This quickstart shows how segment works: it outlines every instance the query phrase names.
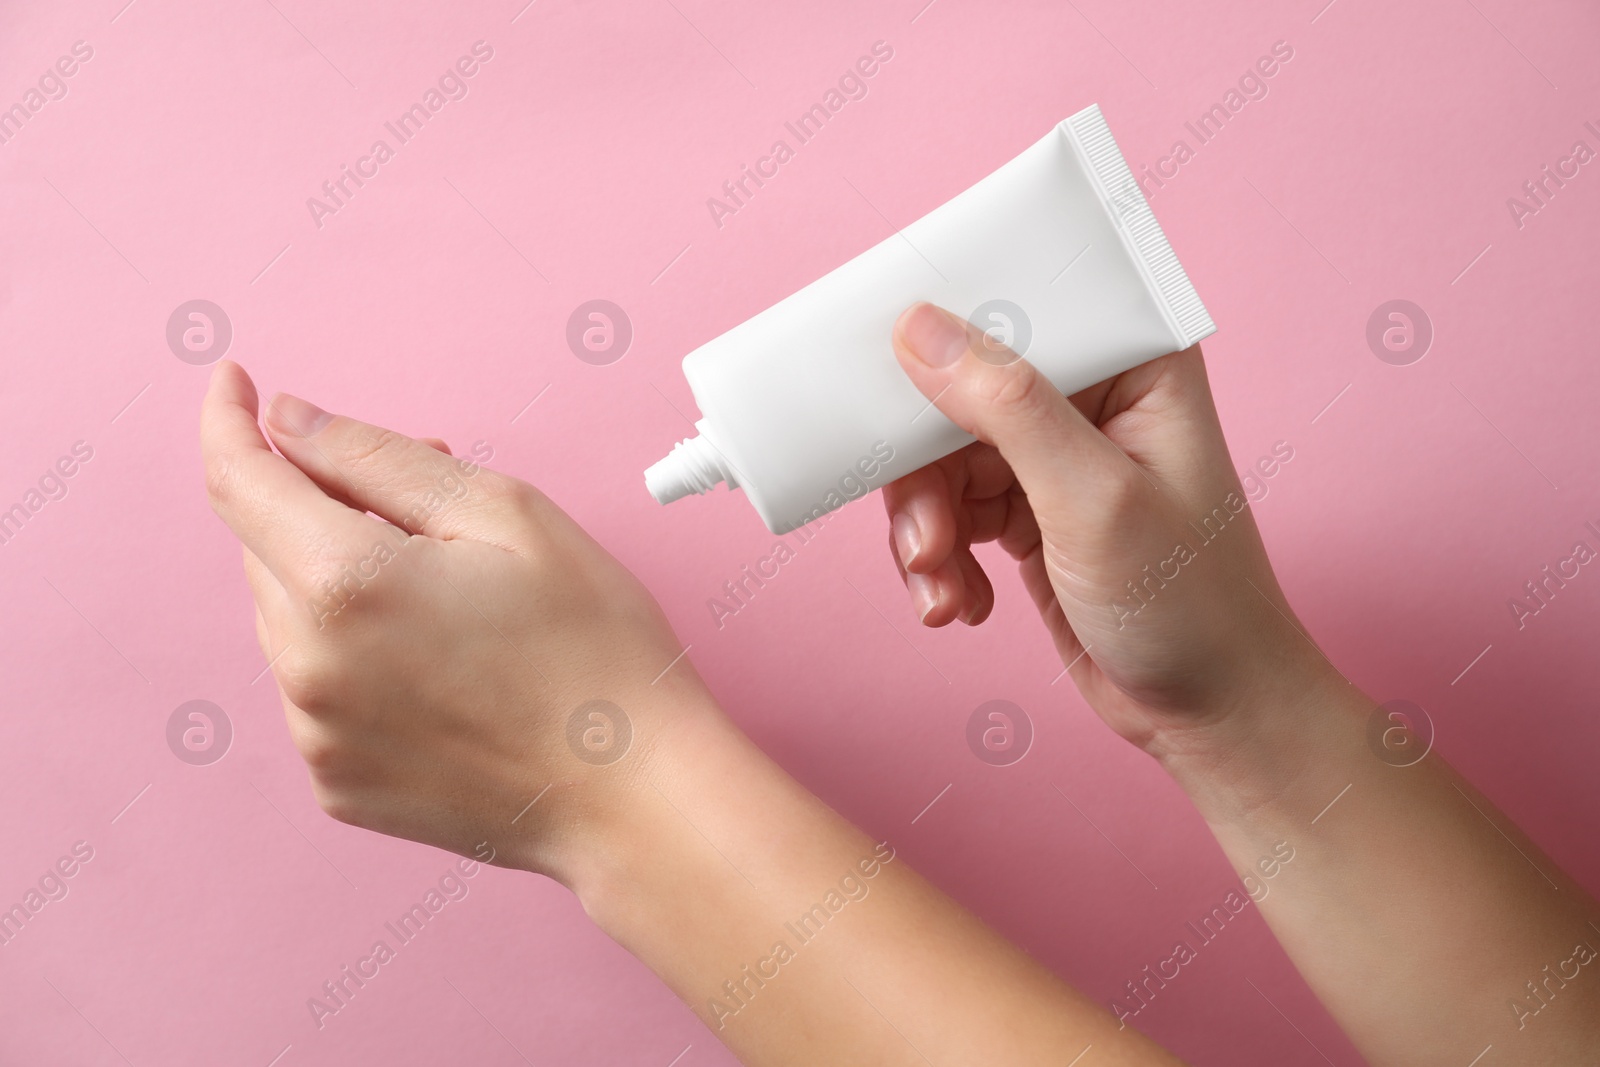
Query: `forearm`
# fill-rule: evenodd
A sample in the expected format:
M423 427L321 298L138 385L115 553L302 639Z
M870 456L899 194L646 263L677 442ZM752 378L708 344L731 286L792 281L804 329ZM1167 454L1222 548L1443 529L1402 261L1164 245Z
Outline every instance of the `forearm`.
M889 842L872 841L799 786L716 713L685 716L659 734L625 817L568 879L594 921L656 972L746 1064L1067 1064L1092 1044L1096 1064L1176 1064L1133 1029L1125 1029L916 875Z
M1600 1039L1600 908L1576 884L1434 751L1412 764L1420 747L1397 757L1369 724L1377 705L1329 670L1278 707L1256 709L1249 737L1234 744L1226 761L1200 753L1166 755L1162 761L1189 792L1291 958L1335 1018L1374 1064L1471 1064L1490 1044L1524 1062L1589 1064Z

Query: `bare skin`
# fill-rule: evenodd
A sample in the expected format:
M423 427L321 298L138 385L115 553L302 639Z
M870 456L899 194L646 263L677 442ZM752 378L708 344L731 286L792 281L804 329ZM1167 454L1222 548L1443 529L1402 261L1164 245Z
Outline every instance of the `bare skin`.
M1092 1047L1094 1064L1162 1065L1179 1061L1020 953L797 784L730 724L645 588L546 497L525 483L449 456L442 442L413 439L278 396L258 428L258 395L242 368L219 364L201 418L211 502L242 542L261 641L319 804L342 821L555 878L572 889L596 923L655 971L746 1064L1065 1064ZM1600 947L1596 905L1434 755L1403 769L1378 760L1365 739L1371 704L1337 674L1292 620L1247 510L1228 512L1227 493L1239 494L1196 349L1162 358L1067 400L1020 362L973 355L970 335L922 304L896 324L894 347L912 381L982 442L885 489L896 556L925 625L982 621L994 597L969 544L996 539L1013 555L1074 680L1109 726L1156 757L1190 794L1241 874L1284 840L1295 850L1262 910L1310 982L1373 1063L1465 1065L1489 1041L1529 1062L1568 1063L1600 1043L1600 966L1586 966L1519 1029L1507 1004L1546 963L1558 966L1581 940ZM1186 522L1223 506L1228 530L1201 549L1130 618L1111 605L1147 564L1168 560ZM1348 782L1351 787L1327 817L1308 822Z
M997 354L970 327L926 304L901 316L893 341L903 369L946 415L981 441L886 488L893 551L924 625L983 619L994 605L992 588L970 551L971 543L996 540L1013 558L1077 687L1110 728L1155 758L1188 793L1240 875L1262 876L1261 862L1282 842L1295 851L1261 905L1263 914L1309 984L1372 1064L1465 1066L1491 1044L1511 1062L1592 1064L1600 1037L1600 908L1492 804L1341 676L1305 633L1279 588L1224 443L1198 347L1147 363L1067 400L1012 353Z
M734 728L685 657L678 641L645 588L541 493L526 484L453 458L428 444L278 397L264 418L280 456L256 428L256 392L240 367L219 364L202 415L202 437L213 504L245 544L245 567L258 608L257 632L281 690L290 733L308 765L316 799L335 819L551 877L572 888L596 923L653 969L748 1065L920 1064L936 1053L941 1064L1065 1064L1092 1045L1099 1064L1168 1065L1179 1062L1064 984L915 874L888 844L871 840L798 785Z

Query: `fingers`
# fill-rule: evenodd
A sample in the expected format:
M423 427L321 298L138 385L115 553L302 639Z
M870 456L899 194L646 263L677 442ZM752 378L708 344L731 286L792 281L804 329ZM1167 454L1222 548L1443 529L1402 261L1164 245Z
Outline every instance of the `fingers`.
M955 546L956 524L949 482L944 469L938 464L931 464L884 486L883 499L891 523L892 547L902 568L912 573L927 573L949 556Z
M993 588L985 572L968 547L963 545L959 547L946 559L926 573L901 572L915 611L923 625L932 628L942 627L958 619L969 625L977 625L987 618L994 603Z
M914 384L955 424L996 447L1023 486L1037 511L1066 513L1075 500L1098 498L1108 485L1128 477L1129 461L1095 426L1034 367L961 320L925 302L906 310L896 322L892 341L898 360Z
M936 628L946 625L961 614L966 595L959 561L953 557L946 559L927 573L901 571L913 608L923 626Z
M451 455L451 450L448 444L439 438L433 437L423 437L417 439L432 448L446 455Z
M1016 477L995 448L979 442L885 485L882 495L895 537L894 543L901 565L914 572L928 572L954 550L963 513L974 523L968 539L973 542L993 540L1000 536L1010 495L1016 490Z
M201 413L201 441L208 491L213 508L283 588L298 588L298 577L327 554L330 544L358 543L363 517L331 498L291 462L273 452L256 424L258 397L253 383L238 364L223 360L215 367Z
M266 620L270 623L278 621L291 603L291 599L283 586L254 552L245 546L242 550L245 575L254 600Z
M976 626L986 619L992 609L994 601L993 587L982 566L976 559L969 547L964 546L956 554L956 563L961 579L962 586L960 602L955 616L968 626Z
M265 421L279 450L318 484L408 532L443 538L470 536L481 530L490 489L506 480L475 465L452 458L442 440L419 440L344 416L335 416L296 396L280 393L268 405Z
M921 623L936 628L958 619L972 626L982 622L993 607L994 591L986 574L970 550L971 543L1005 538L1014 525L1009 491L988 497L959 499L964 484L968 495L975 490L994 492L997 485L970 483L967 460L981 445L906 476L885 487L886 507L891 517L889 545ZM979 482L990 483L990 479L980 475Z

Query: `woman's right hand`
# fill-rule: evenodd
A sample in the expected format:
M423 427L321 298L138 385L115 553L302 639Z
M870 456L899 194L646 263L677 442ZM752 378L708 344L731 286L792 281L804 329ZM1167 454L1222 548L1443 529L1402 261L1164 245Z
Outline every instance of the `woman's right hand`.
M885 486L884 499L891 521L891 547L923 624L938 627L959 619L976 626L993 608L993 589L970 546L996 540L1014 559L1062 658L1084 696L1115 731L1156 756L1193 749L1267 703L1276 691L1292 692L1339 677L1298 625L1279 589L1220 428L1198 345L1144 364L1068 398L1025 361L963 321L927 303L902 313L893 332L894 351L908 376L944 414L980 441Z

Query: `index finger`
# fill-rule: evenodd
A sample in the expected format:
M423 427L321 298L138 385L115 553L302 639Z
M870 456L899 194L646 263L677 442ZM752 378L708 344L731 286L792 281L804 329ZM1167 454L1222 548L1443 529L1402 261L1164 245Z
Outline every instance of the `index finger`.
M326 555L329 544L355 543L368 519L343 504L331 499L295 466L271 450L257 424L258 394L251 380L240 366L224 359L214 370L201 412L201 442L208 494L214 510L287 590L304 589L315 569L309 565Z

